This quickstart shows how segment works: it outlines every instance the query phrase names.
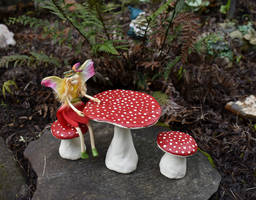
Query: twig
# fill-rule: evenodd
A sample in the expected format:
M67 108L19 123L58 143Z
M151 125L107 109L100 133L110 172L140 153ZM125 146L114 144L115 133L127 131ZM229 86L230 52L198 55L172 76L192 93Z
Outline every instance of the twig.
M236 8L237 0L229 0L228 3L229 1L229 5L228 18L231 19L234 17L236 10Z
M151 19L148 20L148 18L146 18L147 24L146 30L145 30L143 38L145 38L147 34L147 32L149 28L150 22L151 24Z
M175 16L176 16L176 7L178 4L178 0L175 5L175 7L170 20L167 28L165 34L164 39L162 45L160 49L161 54L164 47L168 34L173 21Z
M44 154L44 165L42 174L42 178L45 174L46 166L46 156Z
M256 188L256 187L251 187L253 188L247 188L246 191L255 190Z
M230 191L234 198L237 200L237 198L233 191L230 189Z
M234 198L237 200L240 199L238 200L242 200L242 198L236 193L231 190L233 189L230 189L230 191Z

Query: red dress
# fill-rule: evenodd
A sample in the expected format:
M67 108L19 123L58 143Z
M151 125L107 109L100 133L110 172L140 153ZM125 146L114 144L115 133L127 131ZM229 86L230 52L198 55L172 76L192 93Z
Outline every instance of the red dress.
M58 120L61 124L62 126L67 127L68 127L68 124L72 126L73 127L79 127L80 124L87 124L89 119L85 116L83 117L78 115L71 107L66 105L62 105L58 110L56 115ZM83 102L79 102L74 104L73 104L79 111L83 111L84 106L85 106Z

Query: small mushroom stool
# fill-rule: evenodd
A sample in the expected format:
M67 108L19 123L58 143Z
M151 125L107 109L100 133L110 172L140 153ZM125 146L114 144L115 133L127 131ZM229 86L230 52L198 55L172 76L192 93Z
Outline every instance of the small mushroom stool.
M86 105L84 109L84 114L89 118L95 121L109 123L114 125L114 135L110 145L108 149L105 161L106 167L111 170L121 173L130 173L136 169L138 161L138 156L135 148L133 142L131 131L131 129L138 129L148 127L154 125L158 120L161 114L161 110L160 106L156 100L151 96L145 93L135 91L118 89L116 90L111 90L105 91L94 96L94 98L98 98L100 100L100 104L97 103L90 100Z
M185 133L177 131L170 131L166 132L160 132L157 137L157 144L159 148L165 152L164 156L161 159L159 165L161 174L171 179L179 179L184 177L186 173L186 157L193 155L197 150L197 144L193 138L189 135Z
M51 129L52 135L59 139L61 139L61 141L59 149L59 153L62 158L72 160L76 160L81 158L81 145L79 136L76 129L70 125L68 123L66 127L64 127L60 124L58 120L57 120L52 124ZM87 127L85 124L82 124L81 123L80 128L83 134L85 134L86 133L88 128ZM89 156L86 153L87 157Z

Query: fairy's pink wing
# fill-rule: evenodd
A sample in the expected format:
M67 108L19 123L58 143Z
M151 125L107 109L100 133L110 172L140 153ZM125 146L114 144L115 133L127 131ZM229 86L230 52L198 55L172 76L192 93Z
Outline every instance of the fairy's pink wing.
M58 90L57 89L60 84L61 84L62 80L62 79L56 76L50 76L45 78L41 81L41 85L45 85L44 86L52 88L57 94L58 92Z
M90 59L88 60L87 60L83 63L79 69L79 72L81 69L80 76L83 82L85 82L90 78L95 75L94 66L94 64L92 60Z

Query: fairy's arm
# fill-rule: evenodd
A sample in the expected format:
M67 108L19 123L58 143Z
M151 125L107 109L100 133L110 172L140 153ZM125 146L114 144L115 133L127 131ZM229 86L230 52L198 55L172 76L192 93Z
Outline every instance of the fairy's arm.
M67 97L66 100L66 101L73 111L77 113L79 116L84 117L84 116L83 112L78 110L70 101Z
M81 94L85 97L89 99L98 103L100 103L100 100L91 96L86 94L85 90L84 90L80 92L82 93Z

